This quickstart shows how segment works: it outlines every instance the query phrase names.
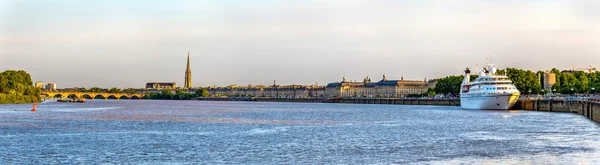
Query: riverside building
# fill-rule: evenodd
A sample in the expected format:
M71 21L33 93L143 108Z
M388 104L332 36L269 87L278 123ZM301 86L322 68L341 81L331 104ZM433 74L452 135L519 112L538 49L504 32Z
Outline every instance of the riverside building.
M222 87L213 86L206 88L211 96L229 96L252 97L261 97L284 98L320 98L324 97L325 91L325 87L316 85L286 85L282 86L277 84L274 81L274 84L270 86L260 85L255 85L241 86L233 85Z
M46 86L45 90L48 91L56 91L57 86L56 83L52 82L49 82Z
M371 82L371 79L368 77L364 78L362 82L351 82L346 80L345 76L341 82L329 83L325 90L325 96L328 97L405 97L409 95L416 94L422 94L427 92L428 86L435 86L435 81L429 82L426 80L421 81L417 80L404 80L404 76L399 80L388 80L384 73L382 80L375 82Z
M556 82L556 77L555 73L554 73L547 71L544 73L543 80L543 86L546 91L551 92L552 88L552 87Z
M43 86L43 82L41 81L37 81L34 86L37 88L45 88Z
M147 89L173 89L177 88L177 86L175 82L148 82L145 87Z
M190 58L189 53L188 51L187 64L185 75L185 79L184 88L189 89L187 88L192 88L192 75L190 65Z

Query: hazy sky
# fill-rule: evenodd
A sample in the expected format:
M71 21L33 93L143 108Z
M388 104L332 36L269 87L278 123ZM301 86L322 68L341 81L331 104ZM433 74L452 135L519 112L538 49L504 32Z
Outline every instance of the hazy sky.
M460 74L465 67L473 67L490 57L499 68L516 67L535 70L546 70L555 67L565 69L600 65L600 1L588 0L567 1L555 0L463 0L413 0L342 0L264 0L260 1L244 0L134 1L112 0L93 1L71 0L34 0L26 1L0 0L0 70L21 69L30 72L34 81L55 81L59 87L141 87L149 81L174 81L183 86L187 51L190 51L194 86L223 85L271 84L274 79L280 84L323 84L340 80L345 74L349 80L360 80L367 75L378 81L384 73L391 79L398 79L403 75L408 79L435 78L453 74Z

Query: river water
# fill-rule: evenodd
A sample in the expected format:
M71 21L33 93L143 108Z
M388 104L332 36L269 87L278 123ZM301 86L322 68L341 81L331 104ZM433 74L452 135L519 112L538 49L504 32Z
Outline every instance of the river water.
M463 110L458 107L436 106L300 103L181 101L119 100L90 100L84 104L47 102L38 104L37 113L30 112L31 105L0 105L0 164L97 164L101 163L132 164L600 164L600 126L577 114L522 111Z

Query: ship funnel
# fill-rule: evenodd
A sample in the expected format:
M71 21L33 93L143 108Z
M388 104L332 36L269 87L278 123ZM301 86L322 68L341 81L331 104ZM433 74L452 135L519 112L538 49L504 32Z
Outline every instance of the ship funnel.
M463 82L462 84L466 84L470 82L470 69L468 68L466 68L464 77Z

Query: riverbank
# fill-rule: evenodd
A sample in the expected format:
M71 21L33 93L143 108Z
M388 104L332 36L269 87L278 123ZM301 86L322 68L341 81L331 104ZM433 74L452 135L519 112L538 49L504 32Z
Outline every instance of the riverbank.
M314 98L310 99L306 98L302 99L284 98L272 98L250 97L224 97L222 98L200 98L197 100L226 101L247 101L270 102L306 102L329 103L361 104L384 104L407 105L425 105L448 106L460 106L460 99L431 99L409 98L328 98L330 99ZM600 103L596 102L588 101L560 100L536 100L520 99L513 109L536 111L559 112L576 113L582 115L591 120L600 123Z
M324 99L320 98L279 98L259 97L207 97L203 98L198 98L195 100L200 100L221 101L249 101L268 102L314 102L319 103L324 101Z
M600 123L600 103L598 102L589 101L567 100L547 100L549 99L531 100L522 99L517 102L514 108L515 109L527 110L536 111L557 112L576 113L584 116L589 119L598 123Z
M360 104L387 104L410 105L428 105L451 106L460 106L460 99L431 99L409 98L330 98L326 99L322 98L278 98L256 97L223 97L221 98L198 98L197 100L225 101L248 101L271 102L306 102L329 103L337 103Z

